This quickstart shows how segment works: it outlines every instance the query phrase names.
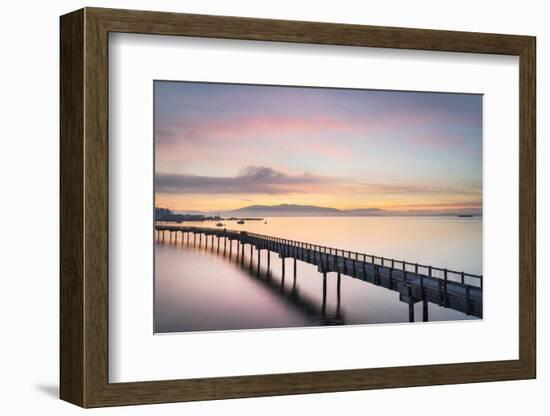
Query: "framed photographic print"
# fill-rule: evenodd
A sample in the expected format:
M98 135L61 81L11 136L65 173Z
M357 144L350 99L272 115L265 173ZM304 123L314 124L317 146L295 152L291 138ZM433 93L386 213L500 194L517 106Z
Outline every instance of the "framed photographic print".
M84 407L91 407L535 378L536 372L535 287L535 37L90 8L61 16L61 398Z

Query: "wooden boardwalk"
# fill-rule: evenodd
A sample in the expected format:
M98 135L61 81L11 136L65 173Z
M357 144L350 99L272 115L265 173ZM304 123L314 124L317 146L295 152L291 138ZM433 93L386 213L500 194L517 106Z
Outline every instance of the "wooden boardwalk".
M429 302L470 315L482 318L482 292L483 280L481 276L387 258L348 251L324 246L242 231L229 230L224 228L213 228L190 226L162 225L157 224L155 227L159 241L171 241L181 234L181 240L202 247L203 241L206 246L210 238L212 250L227 252L232 255L235 246L236 255L244 262L245 245L249 245L251 264L254 256L254 248L257 252L257 271L260 271L260 250L267 250L267 269L270 269L271 252L277 253L282 260L282 279L286 274L285 258L293 259L293 271L296 278L296 262L300 261L314 265L323 276L324 297L326 293L327 273L337 273L339 287L341 274L398 292L400 300L409 305L409 320L414 322L414 303L423 302L423 320L428 320L427 311Z

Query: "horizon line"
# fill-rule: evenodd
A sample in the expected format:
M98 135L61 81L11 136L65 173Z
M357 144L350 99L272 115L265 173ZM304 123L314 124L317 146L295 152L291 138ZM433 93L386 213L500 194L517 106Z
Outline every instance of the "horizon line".
M159 206L155 204L154 209L168 209L171 211L177 211L181 212L188 211L209 213L237 211L249 208L252 209L272 208L281 207L297 207L317 209L327 209L341 212L364 211L381 211L389 213L410 212L451 212L455 210L483 210L483 205L475 206L471 204L459 205L448 208L401 208L397 207L393 208L370 207L348 208L339 208L321 205L303 204L293 204L284 203L280 204L275 204L271 205L267 204L255 204L242 206L238 208L220 209L182 209Z

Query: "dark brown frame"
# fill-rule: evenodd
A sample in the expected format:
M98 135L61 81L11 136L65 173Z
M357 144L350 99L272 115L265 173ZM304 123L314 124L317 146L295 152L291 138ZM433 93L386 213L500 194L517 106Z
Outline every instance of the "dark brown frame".
M536 94L535 85L536 41L534 37L522 36L275 20L91 8L84 8L61 17L61 89L60 93L61 125L60 309L60 395L63 400L85 407L90 407L340 391L536 378L536 275L536 237L535 118ZM519 56L520 74L520 147L520 184L519 347L519 360L330 371L127 383L108 383L108 39L109 32L117 32L357 46L511 55Z

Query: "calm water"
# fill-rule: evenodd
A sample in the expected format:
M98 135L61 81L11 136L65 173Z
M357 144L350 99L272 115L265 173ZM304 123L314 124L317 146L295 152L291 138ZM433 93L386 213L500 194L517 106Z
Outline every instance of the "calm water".
M410 322L408 305L399 301L399 293L342 275L340 301L337 301L336 273L329 273L326 301L323 309L323 278L314 265L297 262L297 279L293 279L293 261L287 258L285 277L283 281L281 259L272 252L270 274L266 274L267 252L263 251L260 259L261 267L258 275L255 249L253 268L250 267L250 249L246 245L244 265L236 260L236 246L234 241L232 258L223 254L223 241L219 255L209 247L201 248L186 244L179 235L176 243L155 242L155 332L171 332L292 327L338 324L358 324ZM248 221L242 226L233 221L225 221L226 228L247 231L429 265L482 275L482 220L478 218L434 217L335 217L266 218L267 224L262 221ZM430 321L477 319L430 303L428 313ZM215 228L215 222L191 222L180 224ZM422 321L422 301L415 305L415 321Z

